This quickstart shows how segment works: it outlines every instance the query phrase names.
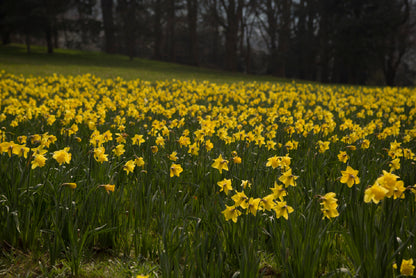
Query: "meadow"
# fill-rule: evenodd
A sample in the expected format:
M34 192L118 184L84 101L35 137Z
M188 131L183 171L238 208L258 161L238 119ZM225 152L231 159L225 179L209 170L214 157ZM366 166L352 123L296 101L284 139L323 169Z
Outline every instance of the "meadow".
M0 219L1 275L8 277L67 277L378 277L395 277L412 276L414 272L416 221L415 201L416 93L415 88L361 87L285 82L252 81L223 83L205 80L152 80L99 77L93 74L67 75L50 74L29 76L12 74L3 70L0 75ZM18 260L28 256L32 263L24 270ZM122 262L116 274L102 265L116 266Z

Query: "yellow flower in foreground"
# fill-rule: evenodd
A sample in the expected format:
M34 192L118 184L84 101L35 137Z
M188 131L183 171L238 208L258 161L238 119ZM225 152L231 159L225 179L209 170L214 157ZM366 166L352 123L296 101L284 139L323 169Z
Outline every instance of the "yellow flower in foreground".
M334 192L330 192L320 197L320 199L322 202L320 203L321 207L322 205L321 210L324 216L323 215L323 220L325 217L329 219L332 218L339 216L339 214L337 210L338 205L337 203L337 199L335 198L336 194Z
M368 203L372 201L376 204L377 204L382 200L383 200L386 195L389 191L385 188L381 186L376 182L373 186L370 187L365 190L364 201L364 202Z
M361 144L361 148L364 149L368 149L370 145L370 141L366 139L364 139Z
M212 142L208 139L209 140L205 141L205 145L206 149L208 152L211 151L214 146Z
M360 180L358 176L358 170L355 170L349 166L348 165L345 171L341 171L342 175L341 179L340 180L341 183L346 183L349 188L350 186L350 188L355 184L359 184L360 182Z
M105 154L105 148L103 147L97 147L99 148L95 148L93 152L94 154L94 159L98 162L102 163L109 160L108 159L107 154Z
M393 159L389 164L390 170L390 172L393 172L395 170L399 170L400 168L400 160L399 158L395 158L397 159Z
M218 158L214 160L214 163L212 165L213 168L218 169L221 174L223 169L224 170L228 171L228 160L223 159L221 153Z
M244 209L246 209L248 206L248 198L245 194L243 190L242 192L238 192L234 195L232 197L233 201L234 199L235 205L236 207L240 206Z
M331 219L329 218L334 218L338 216L339 216L339 214L336 208L332 208L322 207L321 210L324 216L323 219L326 217L326 218Z
M64 163L65 163L69 164L71 159L71 156L73 156L69 153L68 152L70 148L68 147L67 147L62 150L55 151L53 155L53 157L59 164L60 165Z
M268 158L268 162L266 163L266 167L272 167L274 169L280 166L281 166L281 159L279 157L275 156Z
M110 191L113 192L115 191L115 185L107 184L103 184L105 185L100 185L100 187L103 187L107 192L108 194Z
M344 151L340 151L340 152L337 157L339 158L337 159L341 162L346 163L349 158L348 154Z
M270 211L274 206L275 205L274 198L274 194L270 194L262 198L261 199L260 205L262 209Z
M237 156L233 157L233 162L236 164L241 164L242 160L241 157Z
M321 202L320 204L325 207L330 208L337 207L337 199L335 198L336 194L334 192L330 192L326 194L325 195L320 197Z
M292 213L294 210L292 207L287 205L285 201L281 201L283 202L277 202L277 204L272 208L275 212L276 213L276 217L279 218L283 216L287 221L288 219L288 214Z
M158 147L154 145L155 146L152 146L150 147L153 154L157 153L158 151Z
M63 183L62 186L66 186L72 189L74 189L78 186L77 185L76 183Z
M244 189L247 187L251 188L251 183L247 180L242 180L241 183L241 185L243 188Z
M260 203L261 199L259 198L254 199L254 198L251 197L248 202L247 213L247 214L250 213L256 216L257 211L260 209Z
M274 182L274 187L272 188L271 189L273 193L275 199L279 198L282 202L284 197L288 194L287 193L284 187L280 185L276 182Z
M143 135L140 135L136 134L132 139L132 144L135 145L139 145L139 146L146 141L143 139Z
M177 154L177 153L178 152L174 151L169 155L169 159L172 161L176 161L178 159Z
M136 278L149 278L149 275L137 275Z
M409 276L413 276L414 269L415 267L413 264L413 260L412 258L408 260L404 260L403 258L400 269L400 274L402 275ZM396 269L397 269L397 263L393 264L393 268Z
M141 167L144 166L145 163L143 158L141 157L136 157L134 161L134 162L137 167Z
M178 178L180 174L183 170L183 169L180 164L175 164L173 163L170 168L170 177L177 176Z
M131 172L133 172L135 167L135 162L132 160L128 160L130 161L127 161L123 168L123 171L124 169L127 173L127 175Z
M47 160L44 156L43 154L37 154L39 155L35 155L31 163L31 168L34 169L37 167L43 167L45 165L45 161Z
M296 182L294 181L299 177L292 174L292 169L288 168L290 169L283 173L281 177L279 177L279 181L280 181L285 184L286 187L290 185L292 186L296 186Z
M238 210L236 206L227 206L226 204L226 209L222 211L222 212L224 216L227 221L232 220L235 224L237 221L237 219L240 214L241 216L241 211Z
M224 180L217 182L217 185L221 188L220 191L220 192L223 191L228 195L228 193L231 189L232 191L231 179L224 179Z
M125 151L124 146L123 144L121 144L117 145L113 150L113 153L117 156L121 156Z

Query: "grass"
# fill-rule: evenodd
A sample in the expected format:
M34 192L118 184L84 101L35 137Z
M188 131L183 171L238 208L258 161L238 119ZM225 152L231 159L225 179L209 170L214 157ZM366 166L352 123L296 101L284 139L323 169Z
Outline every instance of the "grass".
M31 253L26 253L16 249L13 249L8 252L3 251L3 253L0 257L0 277L10 278L15 277L69 277L71 272L70 267L65 260L61 260L54 266L48 266L48 256L35 256ZM134 277L139 274L146 273L152 273L155 277L159 276L157 266L145 260L139 260L135 258L114 256L113 254L102 253L100 254L91 254L84 264L83 269L78 277L83 278L111 278Z
M89 73L104 78L115 78L119 76L127 80L141 79L149 81L178 79L179 80L192 80L201 81L206 80L217 83L229 83L242 81L249 82L255 81L262 82L282 82L287 80L270 76L261 75L253 75L202 68L137 58L131 62L127 56L117 55L111 55L99 52L93 52L63 49L55 49L53 54L47 54L45 47L34 46L30 48L32 52L28 54L24 45L11 44L13 45L0 46L0 68L12 74L27 76L34 75L46 76L54 74L71 75L80 75Z

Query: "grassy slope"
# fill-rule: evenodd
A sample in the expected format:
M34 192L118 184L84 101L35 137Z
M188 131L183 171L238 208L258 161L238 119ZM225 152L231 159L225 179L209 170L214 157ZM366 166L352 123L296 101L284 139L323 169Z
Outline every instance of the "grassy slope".
M23 74L24 76L37 75L50 75L54 73L65 75L74 75L90 73L103 78L113 78L119 76L127 80L138 79L151 81L176 79L181 80L194 80L201 81L206 80L218 83L223 83L243 81L274 82L282 82L284 80L269 76L250 75L238 73L233 73L222 71L162 62L136 58L131 62L128 57L120 55L113 55L97 52L90 52L73 50L55 49L54 55L46 54L46 50L42 47L32 47L32 53L27 55L26 48L22 45L16 45L0 46L0 47L0 70L5 70L10 73L15 74Z

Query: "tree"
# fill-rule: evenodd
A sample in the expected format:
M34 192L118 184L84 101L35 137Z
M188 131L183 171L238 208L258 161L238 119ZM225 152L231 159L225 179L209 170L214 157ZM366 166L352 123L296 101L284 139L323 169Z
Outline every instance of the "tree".
M103 21L104 31L105 41L104 48L107 53L115 53L116 51L115 38L114 32L113 5L113 0L101 0L101 5Z
M225 30L225 69L233 71L237 70L237 47L239 39L239 34L241 19L243 11L247 4L245 0L220 0L221 6L224 16L219 18L221 24Z
M188 22L189 42L189 46L190 60L192 65L199 65L198 43L197 27L198 11L198 0L188 0L186 1L187 7L187 18Z

